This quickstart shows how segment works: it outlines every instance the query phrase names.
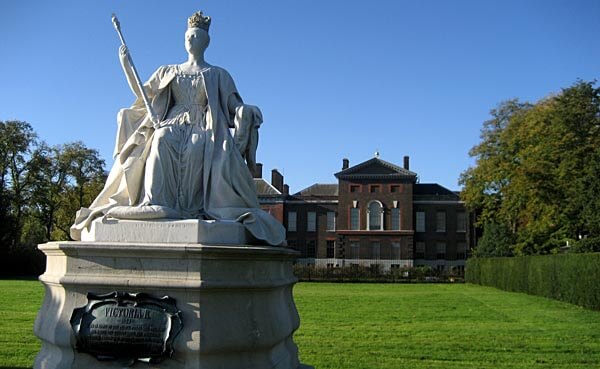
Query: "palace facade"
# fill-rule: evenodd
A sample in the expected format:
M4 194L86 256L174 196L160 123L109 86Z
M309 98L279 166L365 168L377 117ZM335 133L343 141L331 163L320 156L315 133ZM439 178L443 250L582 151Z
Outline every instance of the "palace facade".
M272 214L286 227L288 245L301 253L298 263L335 267L354 264L367 266L378 265L384 270L406 267L427 266L440 270L463 270L469 251L473 246L473 228L471 218L458 194L434 183L419 183L417 174L409 170L409 157L405 156L402 167L376 157L353 166L345 158L340 172L334 173L338 183L315 184L294 194L289 194L289 187L285 185L283 176L276 170L271 171L271 184L262 178L262 166L257 171L255 181L261 207Z

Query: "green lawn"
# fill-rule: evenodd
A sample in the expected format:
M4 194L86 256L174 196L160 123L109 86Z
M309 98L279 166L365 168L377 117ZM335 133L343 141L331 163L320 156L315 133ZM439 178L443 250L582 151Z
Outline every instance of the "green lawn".
M31 368L36 354L40 346L38 339L33 335L33 324L43 298L44 290L42 285L36 280L0 280L0 289L1 293L0 304L0 369L15 368Z
M571 305L537 297L505 292L475 285L409 284L316 284L302 283L295 286L295 297L303 325L294 337L299 346L302 361L319 369L341 369L345 368L368 369L386 368L393 369L424 368L462 369L473 368L600 368L600 312L590 311ZM0 300L0 368L30 368L39 345L32 332L33 321L42 299L43 289L37 281L5 281L0 281L2 296Z
M474 285L412 284L300 284L295 289L296 302L301 316L301 327L296 336L302 361L319 369L360 368L368 369L381 368L397 369L420 368L460 369L477 368L600 368L600 312L585 310L575 306L538 297L506 292Z

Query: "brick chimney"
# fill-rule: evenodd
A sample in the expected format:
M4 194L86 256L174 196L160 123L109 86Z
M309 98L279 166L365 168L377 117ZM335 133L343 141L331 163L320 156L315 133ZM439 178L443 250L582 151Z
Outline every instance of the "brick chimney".
M284 192L284 180L283 176L277 169L273 169L272 172L271 182L272 186L282 193Z
M409 156L404 156L404 169L409 170L410 170L409 167L410 167L409 164Z
M349 159L345 158L344 157L343 162L342 170L348 169L349 167Z
M284 185L284 189L283 194L287 196L288 194L289 196L289 185L285 184Z
M256 163L255 170L253 174L253 177L258 179L262 178L263 166L263 164L261 163Z

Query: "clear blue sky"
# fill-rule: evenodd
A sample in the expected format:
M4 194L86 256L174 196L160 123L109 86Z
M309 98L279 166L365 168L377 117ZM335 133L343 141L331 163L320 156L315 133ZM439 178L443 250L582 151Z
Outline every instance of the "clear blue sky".
M411 169L419 174L421 182L437 182L455 191L458 177L472 162L467 151L478 142L482 122L489 118L489 111L501 101L516 97L525 101L535 101L572 84L578 79L595 80L600 72L600 0L516 1L446 0L402 1L305 0L171 1L158 0L46 1L5 0L0 1L0 120L19 119L31 123L40 137L51 145L80 140L90 147L98 149L110 168L118 110L131 104L133 99L117 59L119 41L111 23L111 12L117 13L138 71L144 80L160 65L183 62L186 58L183 41L187 17L200 8L213 18L207 62L224 67L232 74L245 101L260 106L265 118L258 155L268 179L271 168L279 168L294 193L314 183L333 183L345 156L352 165L370 159L378 149L382 159L401 165L403 155L411 156Z

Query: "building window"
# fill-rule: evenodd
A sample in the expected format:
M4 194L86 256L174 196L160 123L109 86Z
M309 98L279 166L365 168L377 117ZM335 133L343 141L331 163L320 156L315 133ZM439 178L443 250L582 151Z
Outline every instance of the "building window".
M369 187L369 191L372 193L377 193L381 192L381 190L380 185L372 185Z
M383 208L382 204L378 201L372 201L368 207L368 230L383 230Z
M467 217L465 212L458 212L457 215L456 232L465 233L467 230Z
M307 252L306 254L308 258L315 258L316 254L316 241L314 240L310 240L308 241L307 242Z
M327 231L335 231L335 225L336 219L335 212L327 212Z
M288 246L288 247L293 249L296 250L297 250L297 240L293 239L289 239L287 240Z
M378 242L374 242L371 244L372 248L372 259L379 260L380 258L380 243Z
M436 245L436 259L445 259L446 255L446 243L442 242L437 242Z
M327 240L326 242L326 246L327 258L335 258L335 241L333 240Z
M352 242L350 243L352 255L352 259L359 259L360 257L360 244L357 242Z
M425 257L425 242L416 242L415 258L418 259L424 259Z
M465 269L464 265L457 265L453 267L453 271L460 273L464 273Z
M442 211L438 211L436 214L436 232L446 232L446 212Z
M360 228L360 217L359 208L351 208L350 213L350 229L353 230L359 230Z
M400 208L392 208L391 211L391 230L399 230L401 229L401 225Z
M288 212L288 231L290 232L294 232L298 229L296 227L297 221L297 213L295 212Z
M315 232L316 230L316 212L308 212L307 215L307 232Z
M466 259L466 255L467 245L465 242L458 242L457 245L456 258L459 259Z
M400 193L401 191L401 186L399 185L391 185L390 188L390 192L395 193Z
M426 228L425 223L425 212L416 212L416 232L425 232Z
M352 193L356 193L360 192L360 185L350 185L350 192Z
M401 259L401 251L400 242L392 242L392 259L399 260Z

